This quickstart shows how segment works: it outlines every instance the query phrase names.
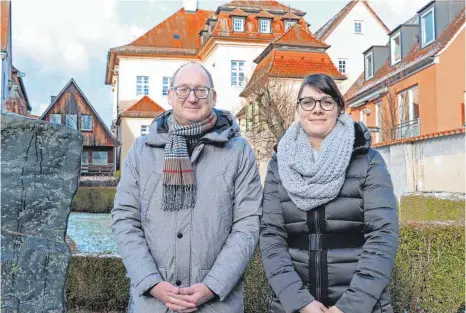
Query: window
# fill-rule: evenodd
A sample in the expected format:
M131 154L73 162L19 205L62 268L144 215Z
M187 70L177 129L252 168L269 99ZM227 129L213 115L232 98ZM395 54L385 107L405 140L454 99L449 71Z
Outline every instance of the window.
M149 93L149 77L147 76L137 76L137 96L146 95L150 94Z
M108 152L106 151L93 151L92 154L92 162L93 164L104 165L108 164Z
M233 19L233 30L236 32L244 32L244 23L245 19L244 18L236 17L234 18Z
M422 41L422 45L423 47L431 43L435 40L435 35L434 14L434 8L431 8L430 10L425 13L421 16L421 21Z
M260 19L260 33L271 33L271 27L270 29L271 24L271 20L269 19Z
M391 64L393 65L397 63L401 60L401 34L399 30L395 35L392 36L390 41L391 57Z
M50 123L58 124L62 124L61 118L61 114L50 114Z
M234 86L243 87L244 85L244 61L231 61L231 85Z
M92 131L93 127L93 116L91 115L81 115L81 130L84 131Z
M357 34L363 34L363 22L361 21L354 21L354 33Z
M163 77L162 96L167 96L170 88L171 81L171 77Z
M286 32L289 28L293 27L296 22L294 21L289 20L285 21L285 30Z
M373 71L373 53L371 50L371 52L365 55L365 79L368 80L372 78L374 74Z
M399 124L417 120L419 117L419 95L418 88L417 86L400 93L398 97L399 109Z
M377 128L379 128L381 127L380 122L381 118L381 114L380 110L382 103L381 101L380 101L376 103L375 108L375 123Z
M66 114L66 126L75 130L77 130L77 115Z
M366 109L362 109L361 111L360 109L360 122L364 122L362 123L367 124L367 122Z
M88 151L83 151L82 154L82 162L80 163L84 164L88 164L89 162L89 155Z
M338 61L338 65L340 73L345 74L346 74L346 59L339 59Z
M149 127L151 126L147 125L141 125L141 136L144 136L148 134L149 132Z

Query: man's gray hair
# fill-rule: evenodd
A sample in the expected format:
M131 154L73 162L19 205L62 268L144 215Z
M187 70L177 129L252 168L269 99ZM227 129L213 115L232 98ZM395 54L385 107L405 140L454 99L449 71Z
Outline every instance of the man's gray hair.
M214 87L212 76L210 72L201 64L196 62L190 62L188 63L187 63L178 68L173 75L171 81L171 87L174 87L174 82L180 70L189 65L193 65L194 64L198 66L205 72L208 77L209 83L211 88L215 88Z

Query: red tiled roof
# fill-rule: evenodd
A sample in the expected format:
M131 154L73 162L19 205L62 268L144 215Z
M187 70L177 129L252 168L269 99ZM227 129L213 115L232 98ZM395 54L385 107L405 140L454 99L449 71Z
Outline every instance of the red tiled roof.
M291 12L289 12L287 13L283 16L282 17L283 20L298 20L301 18L299 17L293 13Z
M345 98L348 102L358 95L372 88L385 81L390 75L414 65L427 58L435 55L442 50L465 23L465 12L464 10L459 13L438 37L435 42L423 48L420 47L419 43L416 43L408 53L400 62L393 66L390 65L390 61L388 58L385 63L374 75L374 77L369 80L365 81L363 75L353 84L345 95Z
M307 29L303 29L302 25L296 24L295 25L288 30L288 31L275 41L272 44L285 45L304 46L308 47L329 48L330 46L323 42L315 38Z
M207 20L215 12L208 10L198 10L195 12L186 12L183 8L150 30L145 34L129 44L120 48L126 47L163 48L174 48L191 49L195 52L200 46L200 40L198 35L200 31L204 26Z
M240 8L237 8L231 12L230 15L231 16L235 16L246 17L249 15Z
M133 105L119 115L122 117L157 117L160 113L166 111L162 107L155 102L148 96L144 96Z
M274 18L274 15L266 11L262 10L259 14L256 15L256 18Z
M243 9L259 9L269 11L280 12L285 13L290 11L296 14L301 15L305 15L305 12L292 8L281 3L277 1L269 0L236 0L220 6L217 12L225 7L240 7Z
M321 73L326 74L335 79L343 79L347 78L339 72L326 52L307 51L279 50L274 49L264 58L260 62L257 66L247 86L239 96L245 96L250 88L255 88L254 86L263 85L264 80L271 77L282 78L302 78L315 73Z
M418 141L445 136L459 134L465 133L466 132L465 128L457 128L459 129L455 129L437 132L423 135L409 138L406 138L395 140L381 142L373 145L371 146L375 148L377 147L381 147L389 145L401 144Z
M1 17L0 26L0 45L1 51L3 51L7 50L9 34L10 33L11 5L10 1L8 0L4 0L0 1L0 19Z
M384 28L387 34L390 31L380 18L370 6L367 1L361 0L352 0L344 7L338 12L325 24L315 32L316 37L321 40L325 40L335 29L353 8L358 2L361 2L369 11L383 28Z

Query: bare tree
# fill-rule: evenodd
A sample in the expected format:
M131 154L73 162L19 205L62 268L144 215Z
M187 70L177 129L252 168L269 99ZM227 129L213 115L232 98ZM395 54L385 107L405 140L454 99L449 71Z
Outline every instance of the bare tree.
M278 140L290 125L296 119L296 92L288 80L281 78L268 78L256 83L250 84L249 83L245 98L247 102L248 118L248 123L247 136L256 153L257 160L265 160L270 158L272 151Z

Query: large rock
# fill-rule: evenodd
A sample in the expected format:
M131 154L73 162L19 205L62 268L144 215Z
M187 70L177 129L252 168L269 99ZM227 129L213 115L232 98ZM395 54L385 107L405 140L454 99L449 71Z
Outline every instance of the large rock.
M1 271L2 279L1 312L66 312L66 307L64 294L67 270L71 255L69 247L65 241L65 235L72 199L78 188L83 138L81 134L61 125L53 125L43 121L30 119L13 114L2 113L1 128Z

